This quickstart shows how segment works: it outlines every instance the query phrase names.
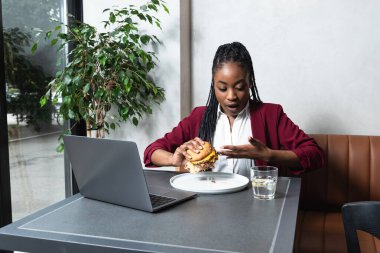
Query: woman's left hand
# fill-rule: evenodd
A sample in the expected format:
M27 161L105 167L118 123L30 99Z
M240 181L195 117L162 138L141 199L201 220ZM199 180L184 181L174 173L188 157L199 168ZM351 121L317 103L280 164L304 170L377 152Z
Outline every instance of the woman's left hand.
M248 140L250 144L240 145L225 145L220 148L223 150L218 151L218 154L227 156L227 158L241 158L256 159L265 161L269 161L271 152L271 149L269 148L263 143L257 139L253 138L254 137L249 137Z

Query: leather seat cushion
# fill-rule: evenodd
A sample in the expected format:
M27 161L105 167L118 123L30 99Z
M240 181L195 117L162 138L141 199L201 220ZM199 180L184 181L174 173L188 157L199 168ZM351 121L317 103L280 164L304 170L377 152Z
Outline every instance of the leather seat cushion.
M347 252L342 216L340 212L328 212L306 211L299 211L298 215L295 241L294 252L299 253L323 253L335 252L333 253ZM367 233L362 231L358 231L358 237L361 249L361 253L376 253L380 252L380 240Z
M300 211L298 215L294 252L314 253L331 252L337 253L342 252L347 252L342 216L340 212Z
M376 252L376 253L380 252L380 239L377 238L368 233L358 230L357 231L359 242L361 253L372 253Z

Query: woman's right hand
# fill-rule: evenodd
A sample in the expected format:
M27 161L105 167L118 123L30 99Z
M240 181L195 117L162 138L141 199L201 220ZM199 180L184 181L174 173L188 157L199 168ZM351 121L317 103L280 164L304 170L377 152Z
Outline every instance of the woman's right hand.
M172 165L175 166L184 166L191 158L191 157L187 152L187 150L191 150L194 152L199 153L199 149L203 149L202 145L205 144L203 140L197 137L184 143L176 149L172 156Z

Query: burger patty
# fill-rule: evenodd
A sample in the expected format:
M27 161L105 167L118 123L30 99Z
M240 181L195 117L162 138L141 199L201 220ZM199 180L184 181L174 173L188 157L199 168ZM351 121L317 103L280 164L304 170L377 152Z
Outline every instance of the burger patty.
M211 153L209 155L202 159L198 161L193 161L191 162L195 165L199 165L207 163L213 163L211 164L215 163L215 162L218 158L218 157L214 149L213 149Z

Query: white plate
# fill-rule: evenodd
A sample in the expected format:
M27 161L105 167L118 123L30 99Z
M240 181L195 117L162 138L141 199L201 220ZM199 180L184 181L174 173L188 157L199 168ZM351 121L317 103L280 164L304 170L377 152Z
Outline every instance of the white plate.
M198 193L217 194L225 193L234 192L241 190L245 188L249 182L249 179L243 176L236 174L217 172L203 172L199 173L188 173L182 174L175 176L170 179L170 183L173 187L181 190L190 191Z

